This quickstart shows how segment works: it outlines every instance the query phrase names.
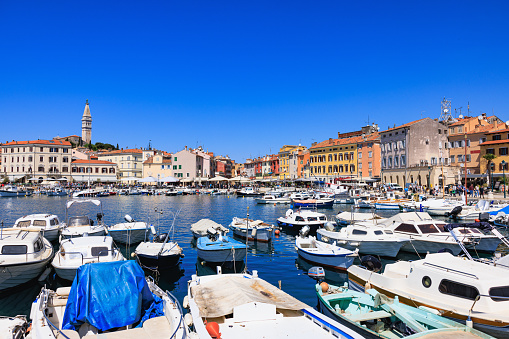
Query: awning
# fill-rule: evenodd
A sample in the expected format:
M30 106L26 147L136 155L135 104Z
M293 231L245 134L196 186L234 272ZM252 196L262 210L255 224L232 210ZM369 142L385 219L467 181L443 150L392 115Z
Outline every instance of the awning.
M181 182L188 183L193 182L193 179L191 178L185 178L187 179L182 179Z
M8 175L9 180L14 181L12 180L17 180L22 178L26 175Z
M167 176L169 177L165 177L161 179L160 178L160 182L176 182L180 181L176 178L172 176Z
M84 175L75 175L77 176L72 176L72 179L77 182L87 182L90 180L91 182L95 182L99 180L102 182L116 182L118 181L116 177L117 176L98 176L90 175L92 176Z
M137 181L141 178L133 177L128 177L124 178L121 178L120 181Z
M220 176L216 176L218 177L215 177L211 179L207 180L210 181L215 181L213 182L218 181L216 182L223 181L228 181L228 179L224 177Z
M151 182L157 182L157 179L155 177L149 176L150 177L146 177L138 180L138 182L142 183Z

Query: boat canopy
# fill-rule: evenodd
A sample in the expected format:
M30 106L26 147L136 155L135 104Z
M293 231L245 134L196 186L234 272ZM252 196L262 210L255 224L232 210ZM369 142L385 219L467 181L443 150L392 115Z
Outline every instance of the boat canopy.
M70 208L73 204L78 203L92 203L96 205L96 206L100 206L101 205L101 201L96 199L74 199L67 202L67 208Z
M70 291L62 323L62 329L77 330L83 323L87 323L103 331L118 327L122 327L136 323L144 316L144 311L151 307L155 300L145 279L144 272L136 261L128 260L127 261L100 263L86 264L79 267Z
M222 277L209 282L201 283L191 288L192 294L199 308L200 316L205 317L219 317L234 313L233 309L238 306L253 302L257 302L275 305L277 309L295 310L299 310L310 307L260 278L252 278L246 275L242 276L230 276L226 275Z

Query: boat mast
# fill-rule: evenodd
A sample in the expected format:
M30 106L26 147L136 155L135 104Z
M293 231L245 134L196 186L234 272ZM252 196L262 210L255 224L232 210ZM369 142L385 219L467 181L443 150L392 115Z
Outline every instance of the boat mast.
M248 240L249 234L248 236L249 228L249 205L247 208L246 225L246 251L245 258L244 273L248 272L247 271L247 263L248 245Z

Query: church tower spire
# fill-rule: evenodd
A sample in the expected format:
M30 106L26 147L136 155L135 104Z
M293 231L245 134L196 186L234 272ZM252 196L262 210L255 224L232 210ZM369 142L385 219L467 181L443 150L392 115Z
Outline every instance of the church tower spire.
M87 144L91 142L91 141L92 119L89 106L88 99L86 101L86 105L84 111L82 119L82 139L85 144Z

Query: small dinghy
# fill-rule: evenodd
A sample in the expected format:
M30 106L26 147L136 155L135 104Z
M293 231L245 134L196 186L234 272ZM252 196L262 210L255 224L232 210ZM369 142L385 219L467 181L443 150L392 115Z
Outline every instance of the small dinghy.
M299 256L311 263L319 264L319 265L338 270L347 270L352 265L354 260L357 256L358 250L353 251L331 244L316 240L316 238L312 236L307 236L310 227L306 226L301 229L299 236L296 237L295 245Z
M227 236L219 234L213 229L209 229L207 236L198 238L197 243L197 253L199 258L211 263L219 263L243 261L246 255L246 244L242 243Z
M449 338L494 338L477 330L436 314L436 310L422 306L418 308L400 303L398 297L391 299L373 289L369 289L364 293L348 289L346 282L344 287L337 287L324 282L316 285L319 311L359 333L365 338Z
M189 312L186 316L186 324L192 327L193 334L199 338L221 338L225 339L236 338L252 339L265 338L302 338L327 339L342 338L359 339L363 337L332 319L318 312L312 308L258 277L257 270L251 274L218 274L199 277L194 274L188 284L188 294L184 299L184 307L189 308Z
M181 308L173 295L160 289L152 280L146 279L143 271L135 261L129 260L120 262L86 264L78 269L77 276L71 287L60 288L55 291L44 288L32 305L30 317L32 321L32 328L30 334L32 339L79 338L149 338L153 339L174 338L185 338L187 334L187 329L184 325Z
M125 215L124 219L127 221L124 223L119 223L109 227L108 229L108 233L116 242L130 245L133 244L139 243L145 240L149 230L148 226L146 222L136 222L130 215Z
M267 242L271 241L274 235L274 225L266 223L261 220L253 220L246 218L242 218L234 217L230 225L229 226L232 230L234 235L245 239L247 234L248 240L251 240L263 242Z

